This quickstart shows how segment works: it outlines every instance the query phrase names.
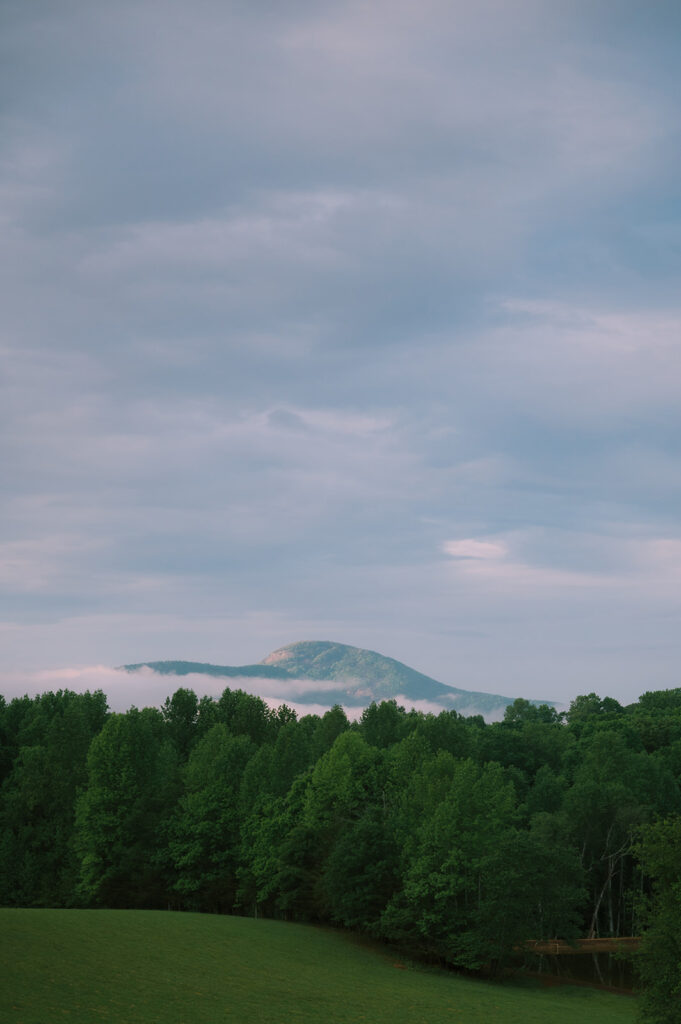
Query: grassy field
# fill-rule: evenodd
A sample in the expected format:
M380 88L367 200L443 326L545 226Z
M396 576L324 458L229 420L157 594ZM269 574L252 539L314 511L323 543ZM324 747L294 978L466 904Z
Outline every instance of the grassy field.
M543 988L537 983L494 985L399 963L389 951L361 944L332 930L269 921L202 915L155 912L107 911L0 910L0 1021L15 1024L52 1024L56 1022L130 1024L218 1024L227 1020L236 1024L370 1024L582 1024L634 1024L636 1005L633 999L576 987Z

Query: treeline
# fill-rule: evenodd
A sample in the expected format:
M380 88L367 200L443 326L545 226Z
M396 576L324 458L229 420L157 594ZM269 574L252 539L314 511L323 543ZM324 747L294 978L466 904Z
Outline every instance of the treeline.
M679 950L681 917L681 689L648 693L627 708L593 694L575 699L566 715L517 699L499 724L449 711L436 715L407 711L390 701L367 707L358 723L350 723L341 708L299 718L285 705L273 712L258 697L227 689L217 701L180 688L161 707L110 714L104 694L62 691L0 702L0 905L17 906L165 907L330 922L399 942L417 953L469 969L502 964L523 939L637 934L648 927L650 956L659 965L661 936L670 928ZM681 950L675 967L681 986Z

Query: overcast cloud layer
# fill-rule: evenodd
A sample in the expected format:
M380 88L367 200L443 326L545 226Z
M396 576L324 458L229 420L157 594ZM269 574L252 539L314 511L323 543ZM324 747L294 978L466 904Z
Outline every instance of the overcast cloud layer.
M680 685L681 639L681 174L681 9L678 2L491 0L210 2L5 0L0 13L1 531L0 549L2 669L14 674L166 658L246 664L295 639L329 639L377 649L457 687L560 700L593 690L628 702L647 689Z

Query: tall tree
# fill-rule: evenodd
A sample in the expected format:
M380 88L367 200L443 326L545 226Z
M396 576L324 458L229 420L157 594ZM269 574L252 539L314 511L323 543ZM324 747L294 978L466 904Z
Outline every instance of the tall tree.
M398 706L395 700L373 702L364 710L360 719L360 730L363 737L369 745L379 748L386 748L400 741L404 736L409 725L409 721L403 707Z
M177 873L175 889L183 898L185 905L195 909L227 912L233 910L236 894L240 831L239 789L244 770L256 747L247 736L232 736L224 724L216 724L192 751L186 770L186 789L169 830L171 858Z
M642 984L641 1013L643 1020L655 1024L679 1024L681 1002L681 815L654 823L641 830L636 850L644 872L653 879L653 896L648 912L648 927L644 934L636 963Z
M586 929L590 936L632 934L632 902L626 895L631 886L634 863L632 852L633 835L638 827L650 820L657 813L668 813L679 809L679 786L662 763L645 754L632 751L619 731L603 729L585 735L577 748L578 758L572 785L565 797L564 808L575 844L579 850L590 893L591 907Z
M276 717L261 698L250 694L242 690L231 690L226 687L217 703L217 720L225 724L233 735L245 735L257 745L272 739L277 727Z
M194 691L186 688L178 688L171 697L166 698L162 706L161 711L167 727L168 734L176 749L181 762L186 762L190 750L197 738L197 727L199 715L199 701Z
M383 926L388 936L409 941L426 953L444 958L449 962L467 968L478 968L496 953L475 923L481 908L485 865L515 821L515 792L499 765L479 767L469 760L455 764L451 782L444 797L418 828L418 843L405 873L403 889L393 900L383 916Z
M78 802L76 844L81 856L81 892L87 901L114 907L152 907L166 905L168 893L160 861L163 844L162 822L169 816L178 793L177 759L175 749L166 737L163 719L159 712L150 708L139 710L132 708L125 714L113 714L92 742L87 761L87 787Z
M107 713L106 698L102 692L77 694L67 690L38 696L28 703L21 702L22 722L19 734L24 743L18 748L0 793L0 903L12 905L69 906L77 900L75 893L79 870L79 860L73 845L76 795L86 781L86 757L92 739L104 723Z

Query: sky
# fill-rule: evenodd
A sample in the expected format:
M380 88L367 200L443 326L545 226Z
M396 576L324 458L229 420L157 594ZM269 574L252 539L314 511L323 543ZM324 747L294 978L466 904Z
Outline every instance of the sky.
M296 640L332 640L377 650L456 687L562 702L592 690L628 703L647 690L681 686L681 8L677 1L581 0L333 0L116 0L1 0L0 31L0 691L10 696L58 679L77 688L91 669L164 658L247 665Z

